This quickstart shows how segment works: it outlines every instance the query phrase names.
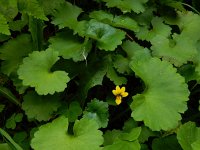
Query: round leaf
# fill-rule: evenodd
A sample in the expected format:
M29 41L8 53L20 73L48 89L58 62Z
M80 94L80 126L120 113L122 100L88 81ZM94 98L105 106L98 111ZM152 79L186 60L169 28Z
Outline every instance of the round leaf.
M63 71L57 71L51 72L50 69L59 58L58 57L58 52L48 49L49 50L39 52L35 51L29 55L29 57L24 58L23 63L19 68L18 71L19 78L23 81L23 85L28 86L35 87L36 92L41 95L53 94L56 92L62 92L67 87L66 83L70 80L67 73Z
M46 121L50 119L53 112L57 110L57 109L61 104L59 100L59 99L58 95L48 96L50 95L44 96L40 96L38 95L34 92L29 92L24 96L24 100L22 104L22 108L25 112L29 119L37 119L38 121L42 121L42 120Z
M189 92L186 84L183 77L176 73L176 69L169 63L165 61L161 61L160 59L156 58L151 58L144 60L139 59L135 58L131 63L131 68L135 73L138 76L145 82L146 88L144 92L133 97L133 101L131 105L132 113L132 117L137 121L144 121L145 125L149 127L153 130L159 131L160 129L167 130L174 128L178 125L178 121L182 119L180 113L183 113L187 109L187 105L186 101L188 100ZM156 117L156 122L155 120Z
M46 124L41 126L38 131L34 134L34 137L31 142L31 145L34 150L57 150L55 149L64 150L80 150L78 149L85 150L99 150L102 148L98 147L103 143L102 133L98 129L98 125L93 120L83 119L79 120L81 121L76 121L73 128L74 134L75 135L70 135L67 133L68 123L68 119L62 116L56 119L51 123Z

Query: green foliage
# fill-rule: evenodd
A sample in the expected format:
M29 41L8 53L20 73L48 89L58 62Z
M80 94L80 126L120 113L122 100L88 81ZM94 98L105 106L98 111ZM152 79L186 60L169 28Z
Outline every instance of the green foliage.
M16 114L14 113L11 117L7 119L6 124L6 128L11 129L15 129L16 128L16 124L17 122L21 122L23 117L23 114L21 113Z
M29 15L34 17L38 19L45 20L47 21L49 19L45 16L44 12L43 8L42 8L37 0L18 0L18 7L20 12L27 13Z
M178 74L176 73L176 69L169 63L165 61L162 61L157 58L144 58L147 56L140 54L142 51L138 51L139 54L134 57L130 65L132 69L136 74L138 76L144 81L146 87L145 91L141 94L136 94L138 95L133 96L133 102L131 105L132 112L132 116L135 120L140 121L144 121L145 125L149 127L153 130L159 131L160 129L167 130L174 128L178 125L178 121L181 120L181 115L178 113L183 113L187 108L186 101L188 100L189 92L183 78ZM160 80L156 80L159 75ZM156 122L155 122L153 118L156 118ZM143 57L143 59L140 58Z
M5 61L2 64L1 68L2 72L8 75L9 75L16 72L19 66L22 62L23 58L27 56L32 50L33 52L33 47L31 41L30 35L26 34L22 34L20 35L14 39L10 40L6 43L4 43L4 45L0 47L0 58Z
M133 19L129 17L124 15L118 16L114 16L110 13L109 13L102 11L92 11L94 12L90 13L90 17L97 20L102 22L105 23L106 23L115 27L123 28L128 29L132 31L138 31L139 29L139 27L136 21Z
M170 150L168 149L173 150L181 150L181 146L179 144L176 138L176 136L172 135L170 136L165 137L163 138L158 138L154 139L152 146L153 150L159 150L161 149L166 150Z
M34 137L31 142L31 145L33 149L38 150L42 149L45 150L52 150L57 149L64 150L69 149L73 150L79 149L86 150L90 149L99 150L100 148L99 146L102 144L103 140L101 131L98 130L98 125L92 120L85 119L77 120L74 125L73 130L73 135L69 135L66 131L67 131L68 123L68 119L64 117L60 117L56 119L51 123L49 123L40 127L38 131L34 134Z
M72 58L75 62L77 61L81 61L85 59L90 51L92 45L91 40L86 40L83 42L81 42L79 38L75 36L70 32L60 32L54 37L50 38L49 42L51 43L48 47L54 50L59 52L59 56L61 56L65 59L69 59Z
M6 18L2 15L0 13L0 33L8 35L10 35L9 26L8 26Z
M58 10L53 14L53 18L52 23L59 26L60 30L61 29L65 27L69 27L68 28L72 29L76 28L77 24L78 23L77 18L80 14L83 11L80 8L68 2L63 3L65 4L60 5L60 7L56 9Z
M107 24L102 23L95 20L91 20L89 23L88 28L86 31L86 36L91 38L97 41L97 43L96 44L99 49L109 50L112 51L116 49L118 45L122 44L122 41L125 37L125 32L122 31L118 29L112 27Z
M196 0L158 0L94 0L90 1L84 0L0 0L0 119L0 149L5 150L15 149L20 150L27 150L31 149L38 150L69 150L147 150L151 149L156 150L164 149L169 150L200 150L199 129L200 108L199 104L200 80L200 11L200 3ZM122 90L113 90L118 88Z
M50 70L54 63L59 60L58 56L58 52L48 49L49 50L39 52L37 51L32 52L34 53L29 54L29 57L24 58L23 63L19 68L18 71L19 78L23 81L23 85L28 86L34 87L38 94L42 95L53 94L56 92L60 92L64 90L67 86L66 83L70 80L67 73L63 71L57 71L51 72Z
M186 123L180 127L180 128L177 133L177 138L181 146L184 150L196 150L200 148L199 146L200 140L199 141L200 137L200 129L197 127L196 126L194 122L188 122Z
M144 4L149 0L103 0L104 2L108 2L105 4L109 7L116 7L120 9L121 9L122 12L125 13L133 11L137 13L143 12L145 9Z
M59 100L59 96L58 95L48 96L50 95L44 96L40 96L36 94L38 93L33 92L29 92L24 96L24 100L22 104L22 108L25 112L26 116L27 114L28 119L35 119L39 121L46 121L50 119L52 115L57 109L61 104Z
M83 113L83 118L86 118L94 120L98 123L99 127L105 128L107 127L109 114L108 113L108 104L105 102L100 101L96 99L94 99L89 103L88 103L86 108L84 112Z

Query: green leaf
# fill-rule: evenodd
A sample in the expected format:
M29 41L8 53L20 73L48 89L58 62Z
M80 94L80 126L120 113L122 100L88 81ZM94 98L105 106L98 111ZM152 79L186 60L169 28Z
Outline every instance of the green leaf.
M115 144L109 145L104 147L103 150L123 150L121 149L126 150L140 150L140 145L138 141L128 142L130 141L127 141L119 140L114 143Z
M8 140L12 145L15 149L19 150L23 150L11 137L7 132L0 128L0 134Z
M20 106L21 104L18 99L14 96L10 90L4 87L0 86L0 94L4 96L6 98L11 102L15 104Z
M29 86L24 86L22 82L23 81L19 79L17 74L11 74L10 77L13 82L13 84L18 92L20 93L18 94L23 94L25 92L28 87Z
M31 42L31 37L27 34L22 34L16 37L17 38L12 39L5 43L0 48L0 59L4 60L2 64L1 69L3 73L9 76L11 73L15 73L17 70L19 66L22 62L23 58L29 54L33 49L33 46Z
M137 140L141 132L141 127L135 127L137 128L132 128L130 132L128 133L124 132L126 133L120 133L122 134L118 137L122 140L127 141L133 141Z
M105 4L109 7L116 7L120 9L123 13L125 13L133 11L139 14L140 12L144 12L145 11L145 7L144 4L149 0L103 0L104 2L108 2Z
M53 0L38 0L41 6L43 7L45 15L52 15L55 11L55 10L59 8L61 4L62 4L66 1L64 0L55 0L57 1Z
M6 18L1 14L0 15L0 33L7 35L10 35L9 26L8 26Z
M186 123L180 127L177 133L177 137L178 141L183 149L186 150L196 150L195 148L199 148L198 147L200 140L200 128L197 128L194 122L188 122ZM194 146L194 149L193 148Z
M68 119L64 117L59 117L52 122L41 126L38 131L35 132L34 137L31 141L31 145L34 150L56 150L54 149L64 150L68 149L73 150L79 150L77 149L86 150L90 150L88 149L95 150L99 150L102 148L98 147L103 143L102 133L98 130L98 126L95 121L92 120L82 119L79 121L77 120L74 125L73 129L74 135L69 135L67 132L68 123Z
M184 64L188 61L192 61L197 54L197 50L196 45L200 38L199 32L200 32L199 28L200 20L200 16L192 13L193 12L181 13L179 11L178 16L178 20L177 24L179 28L180 32L180 34L174 33L171 37L173 38L169 38L159 35L155 36L151 41L152 46L151 48L153 51L153 55L157 57L161 57L166 60L167 60L176 66L180 66Z
M102 49L108 51L113 51L116 49L118 45L122 44L122 41L125 37L125 32L124 32L121 30L115 28L107 24L102 23L92 19L92 20L89 21L89 26L86 31L86 37L89 37L96 40L97 42L96 44L98 48L102 50Z
M147 26L141 27L140 31L136 33L136 35L139 39L144 40L150 41L154 39L152 38L155 38L155 36L159 36L158 35L163 37L167 37L166 38L170 36L171 32L171 30L172 30L170 26L163 23L164 19L158 17L154 17L151 21L151 24L153 28L152 29L148 29Z
M182 150L181 147L178 142L176 138L176 136L172 135L170 136L169 136L162 138L157 138L153 140L152 147L153 150L162 150L160 149L165 150Z
M43 49L43 36L44 36L43 33L44 23L43 21L39 19L35 19L34 17L29 17L29 30L31 33L31 35L33 42L34 49L39 51Z
M59 60L58 53L58 52L48 49L49 50L37 52L39 51L34 51L33 53L29 54L29 57L24 58L23 63L19 68L18 71L19 79L23 80L23 85L28 86L35 87L36 92L41 95L53 94L56 92L62 92L67 87L67 83L70 80L67 73L63 71L57 71L51 72L50 70L57 60Z
M127 81L125 77L121 77L117 75L117 74L113 68L112 60L110 55L108 55L102 58L97 58L93 57L94 60L91 62L89 64L85 69L84 71L80 73L80 77L83 79L80 82L80 91L78 92L78 96L81 100L86 98L89 89L97 85L101 85L103 80L104 76L107 75L107 77L117 85L126 84Z
M22 146L23 149L26 150L30 149L30 142L28 136L28 134L24 131L20 131L22 132L18 132L14 134L13 139L15 141L21 146Z
M28 15L23 13L20 19L18 20L11 20L13 21L9 22L9 26L10 30L15 31L21 31L25 26L26 25L28 24Z
M17 113L19 114L14 113L11 117L6 120L6 128L11 129L15 129L16 128L16 124L17 122L21 122L23 117L23 114L21 113Z
M158 136L158 133L154 132L145 126L142 126L142 129L140 135L138 139L140 143L144 143L144 142L148 141L149 138L153 136Z
M69 121L69 122L73 122L78 119L78 115L79 117L82 113L82 110L79 103L75 101L71 102L67 111L67 117Z
M111 14L101 10L99 11L95 11L91 12L89 16L92 18L104 23L106 23L112 26L121 28L128 29L132 31L137 32L139 31L139 27L136 21L133 19L127 16L123 15L119 16L115 16Z
M0 104L0 113L4 110L5 106L6 105Z
M10 22L11 21L16 17L18 13L17 0L1 0L0 3L0 12L6 19L6 20Z
M111 131L109 130L107 130L103 136L104 137L104 141L103 145L105 146L108 145L112 145L116 139L120 139L118 138L122 132L121 130L117 130L115 129Z
M1 143L0 145L0 149L3 150L12 150L9 145L10 144L5 143Z
M59 26L60 30L61 29L65 27L67 27L71 29L77 28L75 27L79 24L78 23L77 19L80 14L82 11L83 10L75 5L70 4L72 3L66 2L60 6L53 15L52 23Z
M83 113L83 118L86 118L94 120L98 123L100 129L102 126L102 128L106 128L108 124L108 116L109 118L108 106L107 102L100 101L96 99L94 99L89 103L88 103L86 108L84 112Z
M130 74L131 70L129 66L130 60L126 58L121 55L117 55L113 56L113 64L116 70L120 73L124 73L125 75L125 73Z
M119 150L123 149L128 150L132 149L135 150L140 150L140 145L137 139L138 139L139 136L141 131L141 127L138 127L130 129L130 131L126 132L118 130L108 131L105 133L104 138L104 146L103 150L112 150L114 149Z
M49 120L52 116L53 112L57 111L58 107L61 106L60 99L59 101L59 96L55 94L56 95L49 96L51 95L44 96L40 96L38 95L34 92L28 92L23 98L24 100L22 104L22 109L24 110L26 115L27 115L28 119L35 119L39 121L45 121Z
M126 57L123 56L119 54L114 56L113 59L114 63L113 64L115 68L116 68L118 72L122 73L126 73L129 74L133 71L130 68L129 64L132 60L134 55L141 55L141 59L145 59L147 56L147 58L150 57L150 53L148 49L143 47L138 44L139 43L133 42L125 41L122 46L123 49L126 53ZM140 53L137 53L138 52Z
M65 59L69 59L72 58L75 62L85 60L92 47L92 45L91 40L85 40L85 42L81 42L80 37L79 39L76 35L75 37L72 32L60 32L55 36L50 38L49 42L51 43L49 47L50 48L54 50L59 52L59 56L61 56Z
M164 130L168 130L174 128L178 125L178 121L182 119L180 114L187 110L187 106L186 101L188 100L189 92L186 84L183 77L176 73L176 69L169 63L165 61L161 61L160 59L156 58L152 58L140 59L146 57L141 53L140 55L136 55L130 65L131 68L135 73L138 76L144 81L146 88L142 94L138 94L133 97L133 101L131 105L132 113L132 117L137 121L144 121L145 125L155 131ZM159 75L159 80L157 79ZM156 122L154 121L156 117Z
M127 79L125 77L121 76L119 76L116 72L114 68L112 57L111 55L106 55L108 56L103 59L105 59L104 64L106 72L107 72L106 75L110 80L114 82L115 85L120 85L125 84L127 83Z
M200 140L197 141L193 143L192 142L192 146L193 150L199 150L200 148Z
M48 21L48 18L45 16L43 8L41 6L37 0L18 0L18 7L20 12L22 12L26 13L30 16L32 16L38 19L39 19L43 20Z

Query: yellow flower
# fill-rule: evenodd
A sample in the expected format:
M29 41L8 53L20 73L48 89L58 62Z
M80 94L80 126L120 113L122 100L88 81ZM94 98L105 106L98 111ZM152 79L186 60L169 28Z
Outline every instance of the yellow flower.
M115 90L112 90L112 93L116 96L116 100L115 101L118 106L122 101L122 97L127 97L128 96L128 92L125 92L125 87L120 88L119 85L118 87L117 85Z

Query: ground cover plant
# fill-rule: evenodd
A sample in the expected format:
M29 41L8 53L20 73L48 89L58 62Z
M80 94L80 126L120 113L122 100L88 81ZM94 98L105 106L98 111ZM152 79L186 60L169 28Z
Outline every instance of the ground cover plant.
M0 150L123 150L200 150L200 109L199 105L200 93L200 12L200 1L194 0L93 0L0 0L0 61L1 65L0 80Z

